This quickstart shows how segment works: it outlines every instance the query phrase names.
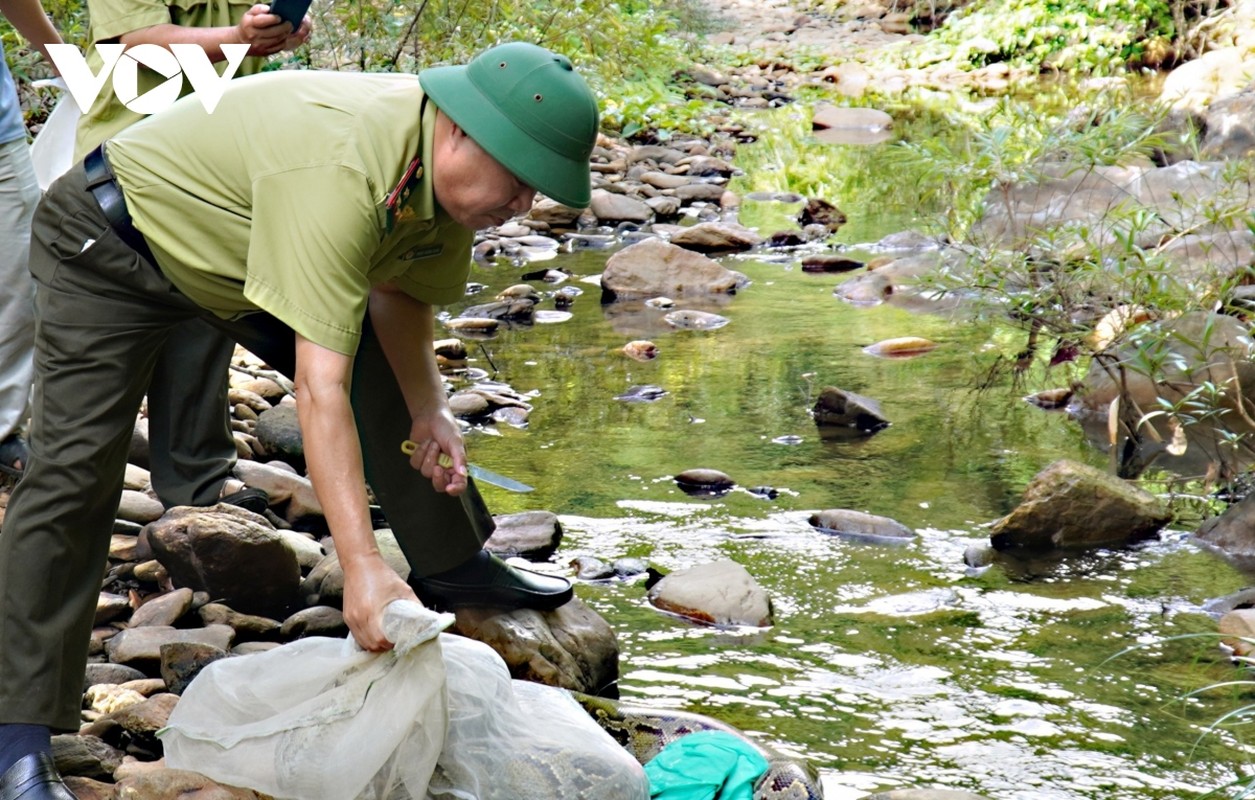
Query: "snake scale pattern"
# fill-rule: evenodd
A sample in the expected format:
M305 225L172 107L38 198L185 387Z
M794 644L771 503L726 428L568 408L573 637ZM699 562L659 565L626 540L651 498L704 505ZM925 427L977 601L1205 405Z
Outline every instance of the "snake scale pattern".
M767 771L755 787L753 800L822 800L823 795L817 775L809 764L790 758L746 737L734 728L704 715L632 705L598 697L572 692L573 696L598 723L642 764L653 758L664 746L688 733L704 730L719 730L733 734L748 742L762 754L769 764Z

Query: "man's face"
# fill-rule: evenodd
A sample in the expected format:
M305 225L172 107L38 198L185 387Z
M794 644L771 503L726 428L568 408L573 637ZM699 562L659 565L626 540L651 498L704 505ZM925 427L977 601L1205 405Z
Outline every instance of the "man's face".
M518 179L485 151L458 127L449 123L442 141L438 141L434 155L433 186L436 201L455 221L473 230L496 226L513 217L526 213L530 210L536 191Z

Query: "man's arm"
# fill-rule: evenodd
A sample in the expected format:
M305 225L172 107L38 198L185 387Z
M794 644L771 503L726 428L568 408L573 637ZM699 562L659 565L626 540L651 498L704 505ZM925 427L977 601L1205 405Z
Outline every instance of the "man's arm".
M299 29L294 31L276 15L270 14L268 5L259 4L251 7L235 26L215 27L190 27L172 24L160 24L134 30L121 35L116 40L129 47L140 44L153 44L168 48L172 44L196 44L204 50L212 62L219 62L226 59L221 47L225 44L249 44L248 56L265 56L284 50L294 49L307 41L311 28L309 17L304 18Z
M343 607L345 622L361 647L374 651L392 648L382 630L382 611L394 599L416 599L413 591L381 557L371 524L366 493L363 461L349 396L353 359L296 335L296 364L295 377L298 417L301 428L308 473L331 531L345 580Z
M369 313L384 352L405 398L412 420L410 438L420 446L411 457L411 465L431 480L437 491L459 496L467 487L466 455L459 427L449 408L433 347L434 315L431 306L415 299L388 283L372 288L369 304ZM442 452L452 460L451 466L445 467L438 462Z
M47 44L61 44L62 39L48 18L39 0L0 0L0 12L26 40L39 50L48 64L53 65L46 48Z

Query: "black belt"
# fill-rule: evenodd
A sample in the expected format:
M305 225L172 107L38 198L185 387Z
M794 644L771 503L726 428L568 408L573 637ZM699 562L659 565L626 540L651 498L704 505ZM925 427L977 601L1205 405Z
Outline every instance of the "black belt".
M109 225L124 242L143 256L151 259L150 252L144 237L134 226L126 204L125 197L114 175L105 158L102 145L92 150L84 159L84 167L87 180L87 188L93 196Z

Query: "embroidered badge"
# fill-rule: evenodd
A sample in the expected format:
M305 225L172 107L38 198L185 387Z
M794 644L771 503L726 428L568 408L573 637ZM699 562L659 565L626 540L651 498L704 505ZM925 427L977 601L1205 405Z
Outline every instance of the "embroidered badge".
M423 176L424 170L420 157L415 157L410 163L401 179L388 195L385 202L387 217L387 232L391 233L396 223L413 214L413 209L407 206L407 202Z
M415 246L405 251L398 256L398 259L404 261L424 259L439 255L443 250L443 244L435 244L424 246Z

